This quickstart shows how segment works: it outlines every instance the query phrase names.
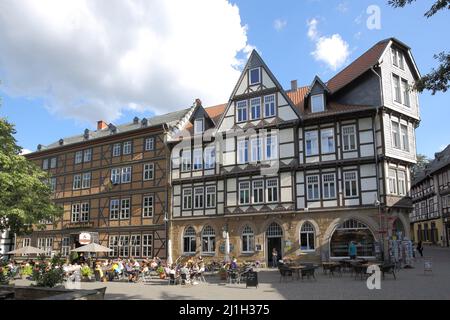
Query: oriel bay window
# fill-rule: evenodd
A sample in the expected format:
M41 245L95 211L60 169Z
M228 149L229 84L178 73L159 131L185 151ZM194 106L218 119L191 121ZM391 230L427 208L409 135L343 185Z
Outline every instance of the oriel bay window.
M349 126L343 126L342 129L342 139L343 151L351 151L356 150L356 129L355 125L351 125Z
M319 155L318 154L319 150L318 149L318 131L306 131L305 134L306 155L307 156Z
M196 233L194 228L193 227L189 227L185 229L183 237L183 253L188 254L194 254L196 251Z
M211 169L215 168L215 147L206 147L204 153L204 169Z
M239 164L243 164L248 162L248 140L244 139L240 139L237 143L238 151L238 162Z
M278 155L277 148L277 136L273 134L266 136L266 150L265 159L268 160L272 160L277 159Z
M398 179L398 183L399 195L403 195L402 196L406 195L406 175L404 171L398 171L397 173Z
M194 209L200 209L204 207L204 188L202 187L196 187L198 188L194 188Z
M252 229L247 225L244 229L242 233L242 252L245 253L250 253L254 252L254 242L255 244L254 237L254 233Z
M193 170L201 170L203 167L203 162L202 164L203 158L203 154L202 149L194 149L193 158Z
M256 181L252 181L252 186L253 192L252 203L256 204L265 202L264 201L264 181L262 180L254 180Z
M278 179L268 179L267 181L266 179L267 195L267 202L271 202L270 203L274 202L278 202Z
M203 228L202 233L202 252L204 253L208 253L210 254L215 253L215 232L213 228L208 225Z
M405 125L401 125L401 134L402 150L409 152L409 144L408 131L408 127Z
M315 249L315 230L313 225L309 222L305 222L302 226L300 232L300 249L303 251L314 251Z
M261 99L259 98L254 98L250 100L250 107L251 113L250 111L251 120L259 119L261 116Z
M247 111L248 113L247 105L247 101L238 101L236 105L237 113L237 122L241 122L249 120L248 119Z
M265 117L273 117L276 115L275 102L275 95L267 95L269 96L264 96L264 105Z
M321 132L321 152L324 153L334 153L335 151L334 134L334 130L333 128L330 128L326 129L322 129Z
M250 182L240 182L239 185L239 204L249 204L250 202Z
M216 187L214 186L207 186L206 189L206 208L215 208L216 206Z
M397 179L396 170L394 169L389 169L388 173L389 187L389 193L392 194L397 194Z
M183 210L192 209L192 189L183 189L183 193L182 191L183 197Z
M333 173L327 173L329 174L324 174L322 175L323 185L323 198L326 199L332 199L336 198L336 189L335 174Z
M401 148L399 130L399 123L394 121L391 121L392 142L392 146L399 149Z
M308 200L319 200L320 198L319 179L319 175L313 175L307 177L307 196Z
M400 79L400 77L396 75L393 75L392 77L393 81L394 95L394 101L400 103L402 102L401 99Z
M358 195L357 176L357 172L355 171L351 171L349 172L344 172L344 191L345 197L357 197Z
M262 160L262 147L261 138L257 137L253 137L250 141L251 145L251 162L257 162Z

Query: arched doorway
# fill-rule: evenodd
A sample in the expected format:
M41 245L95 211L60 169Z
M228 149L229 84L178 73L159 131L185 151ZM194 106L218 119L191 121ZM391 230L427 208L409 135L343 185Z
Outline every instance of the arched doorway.
M277 261L281 259L282 255L282 243L283 231L280 225L276 222L272 222L268 227L266 231L267 247L268 265L271 266L276 265ZM272 260L276 257L272 253L275 248L277 255L275 262Z
M350 242L353 241L357 244L357 256L364 257L375 257L375 239L371 231L367 225L355 219L349 219L340 224L335 230L331 238L330 245L330 257L349 257L348 250Z
M393 223L391 232L392 232L391 236L396 239L399 240L403 239L404 236L405 238L405 230L404 226L402 222L399 218L396 218Z

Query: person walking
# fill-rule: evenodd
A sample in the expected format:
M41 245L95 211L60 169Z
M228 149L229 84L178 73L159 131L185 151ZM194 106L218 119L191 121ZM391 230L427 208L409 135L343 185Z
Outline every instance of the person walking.
M278 253L276 249L277 248L273 248L272 255L272 267L275 268L277 267Z
M423 248L422 241L419 241L417 245L417 250L420 254L421 257L423 257Z
M349 255L350 259L354 260L355 258L356 260L357 250L356 245L354 241L351 241L349 245Z

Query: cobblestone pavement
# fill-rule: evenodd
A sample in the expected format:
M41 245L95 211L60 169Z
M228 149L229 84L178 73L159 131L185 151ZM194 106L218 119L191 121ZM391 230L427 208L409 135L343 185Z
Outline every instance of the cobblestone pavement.
M450 248L439 248L425 247L424 253L426 257L432 257L433 265L433 272L425 274L423 264L423 259L417 259L413 269L403 269L398 272L396 281L391 275L386 275L386 279L382 281L380 290L368 290L365 280L356 280L348 274L332 277L323 274L321 268L316 276L317 280L289 280L280 282L280 275L278 270L268 269L259 269L259 288L250 287L246 289L245 284L226 284L219 281L217 276L206 277L207 283L192 286L186 285L168 286L165 280L153 280L148 283L123 283L119 282L103 283L82 283L82 289L97 288L107 286L105 299L181 299L186 300L199 299L203 300L214 299L224 300L235 299L251 300L280 299L406 299L450 299ZM22 280L17 280L15 285L22 285L30 283Z

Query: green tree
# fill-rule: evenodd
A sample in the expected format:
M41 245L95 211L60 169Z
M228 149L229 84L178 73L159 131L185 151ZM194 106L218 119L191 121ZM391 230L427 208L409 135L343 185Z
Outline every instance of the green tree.
M0 117L0 231L8 230L19 235L30 233L33 225L42 230L45 226L39 222L45 220L55 221L55 218L62 216L62 208L55 205L51 199L51 189L49 183L50 176L20 154L22 149L16 142L14 135L16 132L13 125L9 123L6 119Z
M433 95L438 91L446 92L450 87L450 52L440 52L439 54L435 54L434 58L440 62L437 68L433 68L429 73L422 76L414 85L414 89L420 92L427 90L431 91ZM429 18L436 14L439 10L450 9L450 0L437 0L424 15L425 17ZM416 0L389 0L388 4L395 8L402 7L415 1Z
M421 154L417 154L416 159L417 157L417 162L411 169L412 178L415 179L419 173L425 170L426 165L429 164L430 160L428 159L426 155Z

